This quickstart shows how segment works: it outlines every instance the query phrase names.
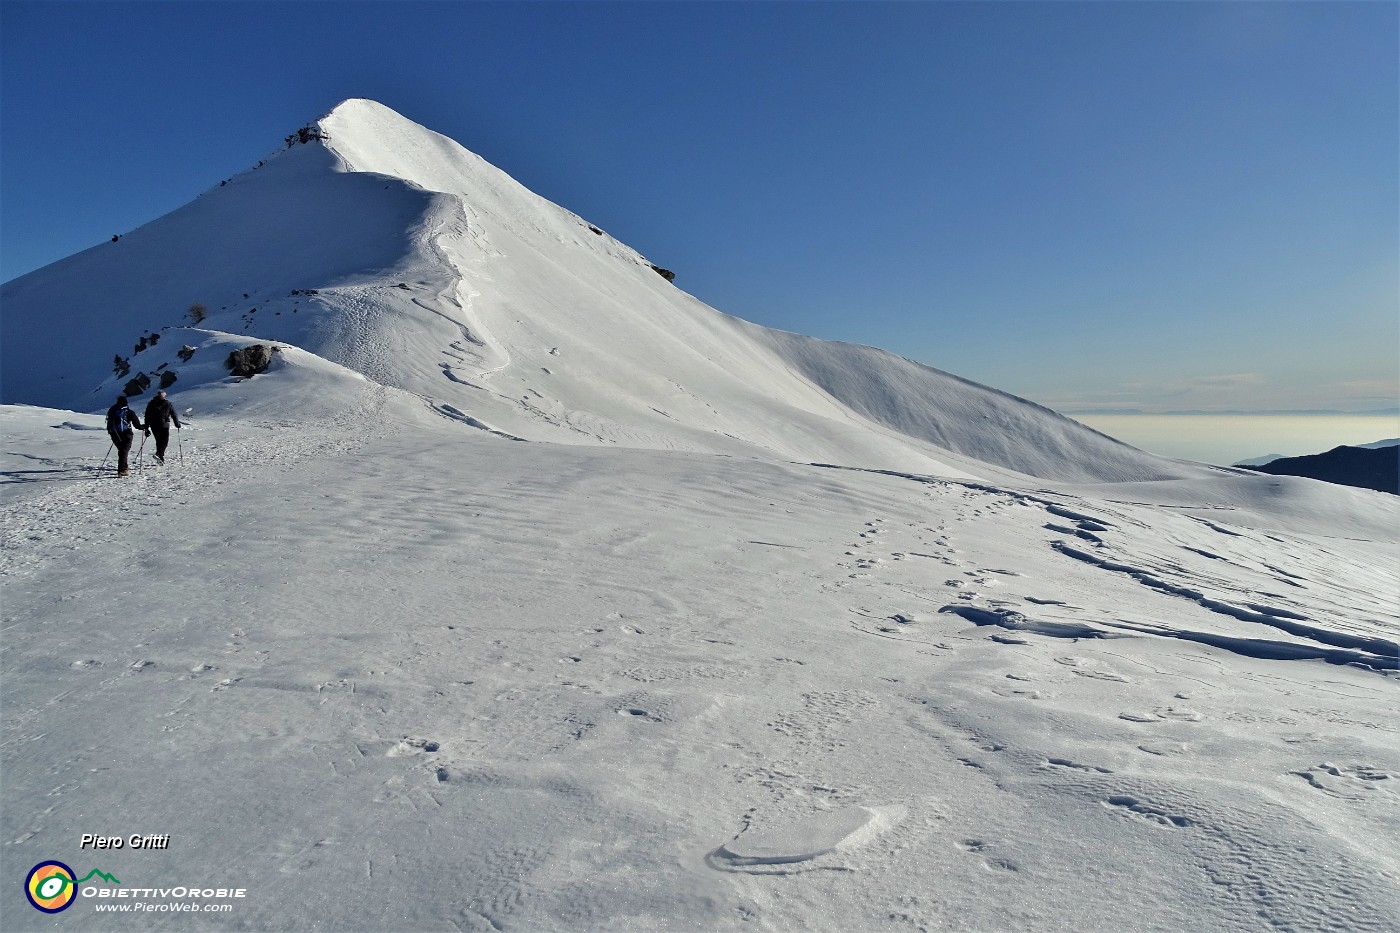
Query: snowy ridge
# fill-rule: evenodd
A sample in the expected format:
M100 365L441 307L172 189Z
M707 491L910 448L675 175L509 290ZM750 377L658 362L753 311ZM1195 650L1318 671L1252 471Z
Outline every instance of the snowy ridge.
M1156 458L1032 402L954 376L876 348L834 342L768 329L758 329L758 337L767 341L798 370L845 405L874 422L977 460L1001 465L1024 474L1076 482L1176 479L1191 472L1188 468Z
M102 375L145 332L189 323L185 310L198 301L209 313L201 326L296 347L423 398L433 410L462 412L476 422L525 439L766 456L989 478L1011 471L1067 481L1151 480L1198 475L1197 469L1146 455L1029 403L875 350L781 334L717 313L661 278L644 257L566 210L540 198L459 145L373 102L351 99L318 122L308 143L295 143L192 203L134 232L4 285L3 399L92 410L111 403Z

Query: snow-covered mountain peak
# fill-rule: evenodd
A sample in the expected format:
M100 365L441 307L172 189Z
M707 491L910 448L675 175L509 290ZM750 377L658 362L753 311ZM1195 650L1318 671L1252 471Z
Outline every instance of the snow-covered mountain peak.
M418 124L382 104L367 99L348 99L313 124L321 135L319 142L343 160L347 171L376 173L391 176L428 190L463 195L485 175L495 182L509 178L455 141Z
M399 121L423 129L383 103L367 98L357 98L351 97L340 102L316 122L320 124L333 118L352 123L358 121L368 123L373 121L386 119Z
M280 153L136 231L5 284L0 397L7 401L98 411L141 376L181 394L216 372L176 358L179 347L146 336L192 324L219 337L200 344L211 347L251 340L296 347L377 383L412 393L441 418L527 440L740 454L984 479L1012 472L1044 478L1090 482L1182 478L1198 470L1145 454L1031 403L875 349L776 332L721 314L673 285L673 275L587 221L533 193L468 149L374 101L353 98L289 136ZM289 395L282 404L296 418L303 401Z
M360 98L351 98L342 102L311 124L324 132L326 145L337 150L348 145L388 151L398 146L407 148L426 140L438 140L450 147L466 152L458 143L411 120L394 110L376 101Z
M582 244L589 225L572 213L534 194L506 173L452 139L412 121L387 106L372 100L353 98L343 102L316 122L309 142L323 146L336 156L344 172L385 175L422 190L463 198L473 214L488 214L510 227L548 228L552 237L564 236Z

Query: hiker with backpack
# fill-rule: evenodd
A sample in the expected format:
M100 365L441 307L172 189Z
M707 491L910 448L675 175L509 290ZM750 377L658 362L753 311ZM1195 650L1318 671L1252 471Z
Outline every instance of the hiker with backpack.
M160 390L147 406L145 410L146 429L153 435L156 443L155 459L161 464L165 463L164 455L170 436L170 424L173 418L176 429L181 429L181 423L174 407L168 399L164 390Z
M127 399L124 395L118 397L115 404L107 412L107 429L113 444L118 452L118 476L126 476L129 472L128 454L134 438L134 429L139 429L150 434L135 413L127 405Z

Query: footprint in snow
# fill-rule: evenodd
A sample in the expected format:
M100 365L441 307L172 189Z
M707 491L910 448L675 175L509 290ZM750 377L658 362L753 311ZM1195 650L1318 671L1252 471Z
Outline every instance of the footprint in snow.
M1163 757L1187 754L1188 747L1186 743L1174 742L1159 742L1148 744L1142 744L1137 747L1142 752L1156 756Z
M1127 795L1116 795L1108 798L1104 804L1109 807L1123 810L1135 817L1169 828L1188 828L1195 825L1195 821L1187 817L1168 812Z
M1046 769L1058 769L1075 770L1088 773L1093 772L1105 774L1112 774L1112 770L1107 768L1079 763L1069 759L1058 757L1048 757L1042 767Z
M984 867L990 871L1018 872L1020 870L1018 865L1013 861L1005 859L988 859L983 861Z
M388 757L399 757L429 753L439 752L440 746L438 742L420 738L405 737L393 745L384 753Z
M1324 762L1313 767L1289 773L1305 779L1311 787L1334 797L1354 799L1364 799L1367 794L1380 790L1398 790L1395 786L1400 775L1371 765L1359 765L1341 766L1328 762Z
M849 850L871 841L897 824L905 815L905 808L898 805L882 806L852 806L791 819L777 819L747 828L733 840L710 853L706 861L717 870L753 873L787 873L804 870L800 866L833 852Z

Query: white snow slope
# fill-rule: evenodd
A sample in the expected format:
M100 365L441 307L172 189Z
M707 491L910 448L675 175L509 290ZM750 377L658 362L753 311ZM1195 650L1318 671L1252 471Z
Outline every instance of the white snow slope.
M573 214L536 196L462 147L373 102L351 99L316 124L324 139L291 146L190 204L125 236L5 284L0 399L82 410L105 409L127 378L102 380L116 354L130 359L133 374L169 368L186 381L173 339L132 354L146 332L181 325L194 302L209 308L203 328L290 344L427 399L444 417L470 420L527 439L760 455L962 475L989 475L976 461L1037 476L1081 481L1197 476L1197 470L1144 454L1038 406L880 351L775 332L718 313L670 284L643 257Z
M0 415L0 712L0 928L126 930L1393 930L1400 926L1400 649L1395 496L1151 458L1023 401L876 351L767 331L709 310L655 274L639 256L440 138L370 102L350 101L320 123L330 141L296 146L145 229L4 286L4 394ZM158 345L131 356L132 370L177 369L172 399L190 415L167 460L115 481L99 413L124 380L100 381L112 355L165 325ZM22 896L29 869L50 859L88 877L70 909L46 916ZM229 349L260 340L282 345L268 373L235 381L221 367ZM83 848L84 835L170 835L166 850ZM201 328L179 326L190 301L211 309Z

